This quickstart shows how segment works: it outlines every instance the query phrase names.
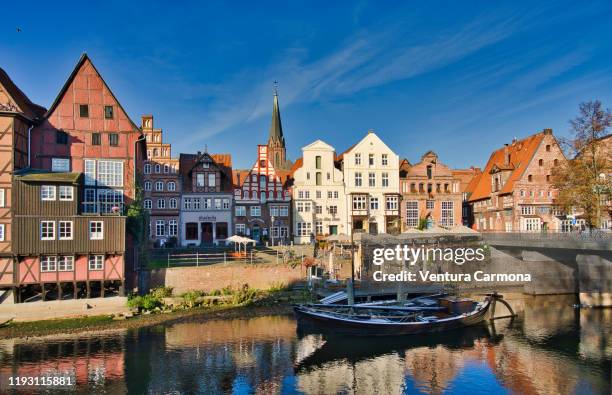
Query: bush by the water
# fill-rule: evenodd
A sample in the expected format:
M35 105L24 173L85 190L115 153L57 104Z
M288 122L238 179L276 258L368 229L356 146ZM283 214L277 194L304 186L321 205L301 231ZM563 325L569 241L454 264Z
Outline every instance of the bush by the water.
M132 296L129 298L127 303L129 308L136 309L140 312L145 311L152 311L157 308L161 308L163 304L162 300L152 294L148 294L143 296L138 295Z

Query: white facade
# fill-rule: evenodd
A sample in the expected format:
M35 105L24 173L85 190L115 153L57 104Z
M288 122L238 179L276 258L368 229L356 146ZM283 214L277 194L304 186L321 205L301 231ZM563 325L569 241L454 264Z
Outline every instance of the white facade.
M181 246L197 246L208 243L216 245L225 243L225 239L232 235L233 223L233 197L231 193L184 193L181 198L181 206L179 222L181 236L180 241Z
M293 229L295 243L309 243L312 235L348 234L346 214L346 201L342 171L335 167L335 151L333 147L320 140L318 140L302 148L302 166L293 173L294 182L292 191Z
M360 142L343 154L342 165L345 187L346 208L347 212L346 217L350 233L351 229L373 233L392 233L393 228L399 229L400 225L399 162L399 156L392 151L374 132L370 131Z

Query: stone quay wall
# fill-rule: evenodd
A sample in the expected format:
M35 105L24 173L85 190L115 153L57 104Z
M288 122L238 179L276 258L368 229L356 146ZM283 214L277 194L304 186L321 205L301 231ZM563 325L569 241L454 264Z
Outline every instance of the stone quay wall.
M150 270L149 281L150 288L161 286L172 287L176 296L191 290L200 290L208 292L226 287L239 288L246 284L251 288L266 289L283 284L290 286L305 280L307 268L298 265L294 268L284 264L253 264L222 263L205 266L166 268Z

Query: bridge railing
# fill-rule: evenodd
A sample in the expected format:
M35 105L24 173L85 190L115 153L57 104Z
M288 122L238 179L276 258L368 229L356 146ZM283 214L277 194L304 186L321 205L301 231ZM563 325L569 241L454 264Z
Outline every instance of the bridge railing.
M612 241L612 233L608 231L596 230L587 230L568 232L555 231L545 230L547 231L525 232L483 232L482 235L484 239L491 240L502 240L507 241L514 240L518 241L522 240L539 241L537 240L556 241Z

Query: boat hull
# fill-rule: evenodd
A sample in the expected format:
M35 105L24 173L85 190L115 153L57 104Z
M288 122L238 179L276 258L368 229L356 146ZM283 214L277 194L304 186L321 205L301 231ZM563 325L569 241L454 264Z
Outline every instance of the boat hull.
M334 331L356 335L373 336L387 336L420 334L447 331L479 324L483 322L489 309L491 303L489 299L480 309L476 310L469 314L460 316L452 317L431 322L408 322L404 323L394 322L376 322L364 320L355 320L348 317L336 317L310 310L305 306L298 306L294 307L294 312L299 322L303 321L307 321Z

